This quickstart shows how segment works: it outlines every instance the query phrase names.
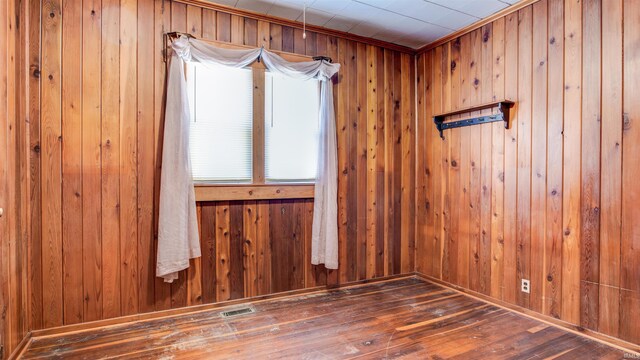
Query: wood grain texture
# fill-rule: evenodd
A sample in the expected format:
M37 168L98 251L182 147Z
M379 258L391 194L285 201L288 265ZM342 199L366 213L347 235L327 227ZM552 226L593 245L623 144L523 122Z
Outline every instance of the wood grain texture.
M441 231L417 220L418 233L432 239L444 234L444 249L422 246L417 249L416 264L428 261L441 266L442 273L423 271L430 276L484 295L483 282L488 282L491 297L571 324L636 344L640 343L637 321L626 321L638 316L638 282L640 271L637 264L638 227L632 219L638 208L637 189L632 180L638 177L635 159L637 104L632 98L637 91L638 63L637 28L640 6L632 1L566 0L540 0L492 22L490 34L484 27L480 36L481 58L478 62L476 36L474 31L419 55L418 65L432 57L439 58L446 71L423 69L422 78L435 71L432 88L440 89L424 99L435 108L454 110L468 99L474 103L477 91L485 102L485 92L496 98L513 99L516 103L511 111L510 128L496 122L489 134L483 125L444 131L444 140L420 127L434 125L423 111L418 116L417 144L427 143L425 152L442 153L442 172L433 177L433 187L446 190L435 207L443 214ZM490 253L483 252L483 237L477 238L476 190L480 187L480 236L485 230L483 190L490 192ZM491 40L491 82L484 81L485 37ZM530 295L520 292L520 279L531 280ZM469 282L458 276L469 261ZM419 155L417 169L429 166L429 161ZM483 271L483 260L491 264L489 274ZM478 65L479 71L474 70L467 59ZM471 245L470 252L465 255L465 244ZM490 136L490 146L485 147L485 138ZM485 172L490 175L490 184L485 182ZM479 171L480 183L476 178L475 171ZM465 78L472 82L465 88ZM468 228L470 237L463 236Z
M39 29L34 61L42 63L40 100L32 103L30 110L37 118L29 123L30 162L31 214L31 258L30 315L35 329L305 288L409 272L414 270L415 204L415 59L409 54L308 31L306 41L298 28L174 1L148 0L64 2L52 0L33 5L42 16L35 16L29 27ZM198 204L203 255L170 286L154 277L165 96L164 32L183 31L214 41L245 46L262 46L303 56L322 54L342 63L343 69L333 81L338 128L339 166L340 269L333 271L309 264L313 202L309 186L279 202L246 194L222 198L206 198ZM60 78L63 67L70 76Z
M30 57L32 49L28 40L32 34L18 24L29 18L29 4L11 0L0 4L0 78L0 168L0 207L3 211L0 217L0 284L0 358L6 358L23 344L22 340L29 330L29 309L31 305L29 297L29 259L28 238L30 226L29 219L30 212L29 201L33 185L28 178L32 169L28 167L29 159L32 155L27 135L30 128L29 119L32 113L29 106L38 105L38 97L36 93L39 89L30 78ZM62 281L53 286L62 286ZM61 65L58 58L54 63ZM57 28L58 34L62 28Z
M601 161L600 184L601 188L600 199L600 263L609 265L599 267L599 303L598 326L599 331L619 337L620 295L620 261L622 194L622 139L623 125L621 121L622 107L622 91L623 71L622 62L623 36L622 32L623 16L623 1L608 1L603 3L602 10L602 36L608 39L602 43L602 97L609 100L602 103L601 128Z
M179 358L223 357L252 358L257 352L269 357L326 357L335 359L396 357L415 358L487 358L538 357L545 358L564 357L579 358L587 355L602 358L621 358L624 351L591 340L429 282L413 278L402 279L298 296L253 302L256 313L225 319L220 317L218 312L233 309L233 306L187 314L45 337L34 337L22 359L49 357L54 354L69 358L91 357L97 355L109 357L148 358L171 356ZM299 310L292 313L291 306Z
M623 5L624 9L623 30L624 37L623 48L623 127L622 140L623 146L622 161L622 234L620 248L621 253L620 262L621 266L620 275L621 298L620 305L620 337L628 341L639 342L640 334L640 324L636 321L627 321L638 318L640 310L640 262L636 261L640 255L640 227L634 220L637 213L640 200L640 190L636 180L640 174L640 163L630 154L637 154L639 150L640 131L637 124L640 120L640 107L637 102L632 99L639 90L640 68L640 37L638 20L640 20L640 3L632 1L625 1Z

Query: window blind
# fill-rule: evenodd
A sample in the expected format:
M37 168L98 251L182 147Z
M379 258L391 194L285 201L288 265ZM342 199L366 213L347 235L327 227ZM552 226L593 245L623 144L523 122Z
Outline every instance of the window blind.
M216 67L197 65L191 65L188 74L192 115L190 131L190 150L194 181L240 183L252 181L252 138L253 108L253 82L251 69L237 69L225 67Z
M319 126L319 81L314 79L308 80L301 80L277 74L266 72L265 91L265 177L267 182L291 182L312 181L316 178Z

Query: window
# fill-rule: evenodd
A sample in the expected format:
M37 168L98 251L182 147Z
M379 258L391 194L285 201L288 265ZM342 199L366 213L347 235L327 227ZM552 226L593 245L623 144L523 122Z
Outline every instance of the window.
M250 68L238 69L197 65L191 65L187 72L192 118L190 133L190 146L193 176L195 182L217 184L260 184L309 183L315 180L318 148L320 85L318 80L299 80L265 71L260 63Z
M238 69L219 67L206 67L197 64L187 73L191 92L190 101L192 116L190 131L190 143L193 179L199 181L248 183L252 182L252 166L253 86L251 69Z
M265 97L265 178L267 182L296 181L300 182L314 180L316 175L319 127L319 81L314 79L305 81L267 72L266 76Z

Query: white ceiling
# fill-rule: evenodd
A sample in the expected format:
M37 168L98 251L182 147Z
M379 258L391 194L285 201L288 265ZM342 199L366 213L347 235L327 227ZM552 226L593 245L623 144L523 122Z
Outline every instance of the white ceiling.
M216 3L282 18L303 21L303 6L307 6L306 20L308 24L315 25L368 37L414 48L419 48L440 38L501 10L519 0L209 0Z

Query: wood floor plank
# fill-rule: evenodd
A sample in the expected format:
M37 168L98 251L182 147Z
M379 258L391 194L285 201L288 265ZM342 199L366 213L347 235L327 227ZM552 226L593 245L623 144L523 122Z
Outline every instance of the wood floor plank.
M68 359L91 358L122 358L131 359L164 358L194 359L203 358L225 358L244 359L255 358L257 353L263 358L328 358L332 359L427 358L572 358L595 354L600 358L622 358L622 351L476 299L418 278L411 277L294 296L252 302L255 313L228 318L220 317L219 312L244 306L244 304L73 332L33 338L22 359L61 357Z

